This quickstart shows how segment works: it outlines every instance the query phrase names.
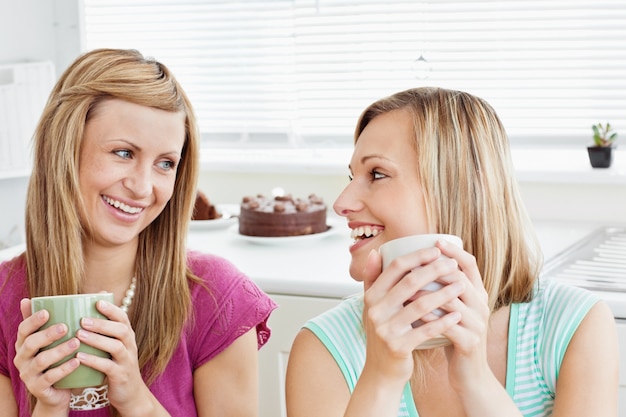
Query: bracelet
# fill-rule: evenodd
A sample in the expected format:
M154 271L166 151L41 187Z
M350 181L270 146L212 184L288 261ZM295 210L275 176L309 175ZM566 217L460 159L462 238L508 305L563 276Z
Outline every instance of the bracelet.
M99 387L89 387L84 389L82 393L77 395L73 394L71 395L70 406L70 410L94 410L106 407L110 405L108 398L108 385L104 385Z

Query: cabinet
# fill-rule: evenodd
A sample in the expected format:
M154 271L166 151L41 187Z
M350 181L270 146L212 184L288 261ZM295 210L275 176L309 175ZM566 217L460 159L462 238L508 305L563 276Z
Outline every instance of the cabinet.
M0 200L0 212L2 216L0 220L0 249L21 244L25 241L24 234L24 219L26 196L29 178L27 175L8 178L2 177L2 170L0 167L0 195L4 196Z
M44 62L35 62L8 64L0 65L0 178L8 178L24 176L29 172L30 141L47 99L54 84L54 66L50 61Z
M268 323L272 331L271 338L259 353L259 379L260 417L286 417L285 404L285 375L289 352L292 342L304 322L313 317L337 305L342 300L338 298L323 298L269 294L279 306L271 316ZM616 325L620 350L619 416L626 417L626 348L626 320L616 319Z
M259 351L259 417L286 417L284 394L285 390L285 374L289 352L294 339L303 324L309 319L337 305L341 300L337 298L322 298L269 294L279 306L271 315L268 324L272 331L270 339L266 345Z
M31 165L31 153L30 144L35 128L54 83L54 66L50 61L44 62L29 62L10 64L0 64L0 195L11 197L0 199L0 212L3 216L0 222L0 248L23 243L23 220L25 204L26 185Z

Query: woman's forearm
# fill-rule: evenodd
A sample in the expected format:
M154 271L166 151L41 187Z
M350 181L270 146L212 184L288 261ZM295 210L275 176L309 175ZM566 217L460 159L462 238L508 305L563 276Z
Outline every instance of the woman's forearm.
M358 381L352 394L344 415L346 417L382 417L387 416L392 417L396 417L397 415L403 392L406 382L398 381L383 381L380 375L368 373L365 368Z

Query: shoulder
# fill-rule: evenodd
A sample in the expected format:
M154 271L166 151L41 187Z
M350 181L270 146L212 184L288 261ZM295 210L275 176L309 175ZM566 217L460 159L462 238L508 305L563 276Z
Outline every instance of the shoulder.
M362 321L363 301L363 295L359 294L343 300L339 305L319 315L305 323L303 327L313 333L331 354L341 369L350 374L345 377L349 379L359 373L365 358L365 332Z
M192 293L194 298L198 296L202 287L206 288L215 295L221 295L242 292L247 292L254 296L259 297L265 295L249 277L230 261L219 256L195 251L189 251L187 259L188 267L193 274L200 279L200 285L196 284L192 284Z
M231 262L219 256L193 251L188 251L188 268L200 281L190 283L194 315L194 320L197 325L191 327L194 331L203 333L202 338L196 333L196 341L204 338L221 339L212 341L223 347L231 343L236 338L256 326L259 346L265 344L269 338L270 331L266 324L270 314L277 306L273 300L248 277Z
M192 273L205 281L210 281L213 279L226 276L230 278L243 279L245 276L234 264L226 259L216 255L195 251L187 251L187 263L189 268Z
M600 301L599 297L588 290L544 277L537 282L533 299L529 302L516 305L518 311L515 318L515 324L529 337L537 337L553 347L559 345L566 347L577 328L595 304Z
M513 397L518 404L524 403L529 409L531 404L546 407L557 403L564 415L586 411L580 415L597 415L598 407L611 403L616 398L609 395L612 389L617 387L618 352L614 320L607 304L591 291L570 285L544 276L536 285L534 297L529 303L512 304L509 328L509 360L507 374L507 388L513 390ZM580 381L597 381L593 384L581 384Z
M558 406L565 415L573 415L578 413L582 415L609 416L617 415L616 406L618 402L619 370L619 346L616 326L613 314L608 304L603 301L598 301L587 313L569 342L558 375L559 383L557 387L556 402L560 402Z
M15 275L19 275L23 276L26 271L25 254L21 254L13 258L2 262L0 262L0 283L4 283L9 277Z
M192 297L195 299L208 296L213 300L219 300L220 305L224 303L230 298L242 298L248 301L255 299L268 299L267 295L244 273L228 260L219 256L195 251L188 251L188 266L191 272L200 279L199 283L192 284Z
M516 330L519 337L527 340L535 340L537 352L556 354L556 358L561 358L571 339L578 328L590 311L600 300L598 296L588 290L544 277L537 283L533 299L529 302L513 306L515 313L511 321L511 328Z
M297 335L291 348L287 370L287 389L292 397L299 396L304 392L320 392L318 397L329 398L342 398L341 401L347 401L360 375L363 366L365 355L365 336L362 324L363 299L361 294L344 300L336 306L315 317L304 324L303 328ZM306 395L300 399L295 399L292 403L309 404L304 407L320 407L319 403L309 403L311 397ZM314 382L324 379L325 383L323 387ZM309 385L311 389L300 389Z
M582 336L586 338L588 333L582 324L590 312L599 301L598 297L590 291L543 276L536 284L532 299L528 303L511 304L509 327L509 363L511 379L515 381L511 386L516 398L521 394L520 388L527 385L532 386L536 393L537 401L550 401L556 391L557 380L566 352L570 351L570 345L575 337Z
M523 304L520 307L533 313L536 318L549 319L560 319L581 321L594 304L600 300L597 295L588 290L561 282L553 279L544 277L537 282L533 299L529 303Z
M341 332L350 329L350 332L359 332L362 328L363 296L360 294L345 299L336 306L307 321L304 326L316 334L323 332Z
M22 254L10 260L0 263L0 294L2 294L1 300L6 301L14 297L18 297L22 298L27 296L28 294L26 282L26 268L25 255Z
M15 352L14 347L19 324L22 320L22 315L20 309L20 299L28 297L28 292L26 282L26 268L23 254L11 260L0 263L0 317L3 317L0 321L0 375L7 374L12 365L12 361L5 360L14 356Z

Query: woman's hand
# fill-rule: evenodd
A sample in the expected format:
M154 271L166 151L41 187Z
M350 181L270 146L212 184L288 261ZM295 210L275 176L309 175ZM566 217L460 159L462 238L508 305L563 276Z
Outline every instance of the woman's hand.
M74 357L60 366L48 369L53 364L67 356L72 354L79 348L79 342L76 338L72 338L56 347L43 351L41 349L62 338L68 331L67 326L61 324L38 331L49 320L49 314L45 309L31 315L31 302L28 298L20 301L21 312L24 319L19 325L16 343L16 354L13 362L20 373L20 377L31 394L36 398L37 402L34 415L45 415L49 416L60 415L67 415L70 399L70 391L55 389L52 385L75 370L79 365L79 361Z
M439 259L441 253L439 248L427 248L396 258L383 272L380 254L375 251L370 252L365 270L364 284L365 288L363 321L367 337L366 361L363 373L374 372L381 380L394 381L399 387L404 385L413 374L414 366L412 353L416 346L440 334L444 334L459 322L462 312L449 310L445 307L459 300L460 295L464 292L466 284L462 279L450 277L459 273L458 264L454 259ZM417 297L419 290L433 280L446 284L442 289ZM440 318L431 312L439 307L449 312ZM414 328L412 324L420 319L426 323Z
M141 409L146 398L153 398L141 376L138 360L138 352L134 332L127 315L121 308L100 299L97 304L97 309L110 320L84 317L81 321L81 328L77 333L77 337L81 342L109 353L111 358L100 357L81 352L77 354L77 359L83 364L103 372L107 377L109 401L123 414L138 415L134 410Z
M490 311L488 304L488 295L484 287L482 279L476 263L475 257L455 245L445 241L440 241L437 245L441 252L458 263L459 272L444 278L444 282L461 281L466 289L458 298L444 307L448 311L457 311L461 316L459 323L449 329L445 334L453 343L445 349L448 362L449 379L453 388L459 392L476 384L482 376L493 377L487 361L487 333L489 325Z

